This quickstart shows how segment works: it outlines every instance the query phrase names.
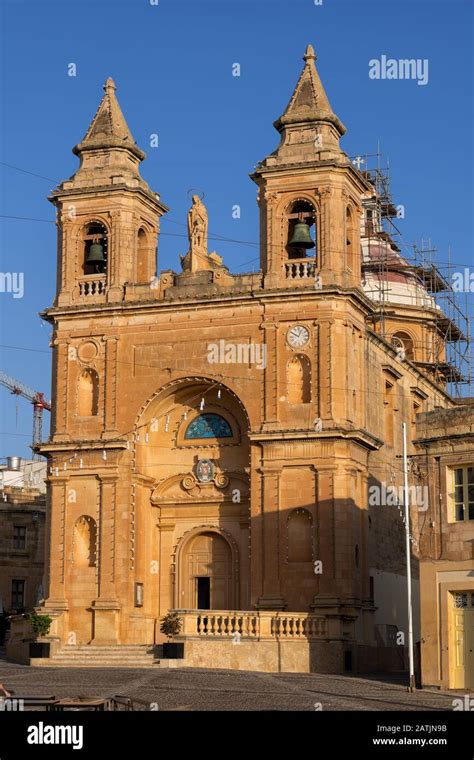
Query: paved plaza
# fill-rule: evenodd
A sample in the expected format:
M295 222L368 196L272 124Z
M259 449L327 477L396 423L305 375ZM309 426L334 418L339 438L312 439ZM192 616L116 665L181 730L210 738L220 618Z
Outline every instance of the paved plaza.
M156 710L284 710L310 711L321 710L410 711L414 710L433 711L453 710L452 701L458 694L427 689L408 694L402 680L382 676L358 677L334 675L281 673L275 674L218 670L187 669L99 669L33 668L0 661L0 682L19 696L52 695L60 697L128 695L148 702Z

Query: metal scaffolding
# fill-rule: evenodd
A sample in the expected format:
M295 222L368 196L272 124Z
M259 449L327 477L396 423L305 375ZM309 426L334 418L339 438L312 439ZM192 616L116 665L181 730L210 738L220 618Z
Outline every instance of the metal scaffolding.
M453 275L462 268L452 262L450 249L442 266L437 261L437 250L432 245L430 240L422 240L420 245L410 245L404 242L396 220L403 217L404 208L393 204L390 187L390 168L388 162L383 165L379 148L375 154L360 155L351 160L374 188L373 195L364 199L364 222L361 230L362 258L362 276L370 278L371 286L363 289L378 306L374 321L380 334L387 339L386 320L396 305L390 274L403 274L413 281L412 305L424 308L422 339L414 348L425 360L413 362L440 383L447 386L451 394L457 397L472 395L474 391L472 368L473 364L470 322L470 314L473 310L472 294L468 287L459 292L453 288Z

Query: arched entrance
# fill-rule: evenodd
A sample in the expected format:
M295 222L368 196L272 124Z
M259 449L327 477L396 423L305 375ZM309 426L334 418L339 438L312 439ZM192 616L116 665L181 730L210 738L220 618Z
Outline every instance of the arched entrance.
M181 553L180 569L178 587L179 606L188 609L232 609L235 605L235 597L234 592L235 582L232 552L231 546L221 534L208 530L196 534L188 539Z
M187 377L172 382L162 388L145 404L137 418L133 447L134 460L137 476L135 484L135 511L151 531L136 531L135 554L146 552L150 533L160 572L151 577L150 599L156 594L158 613L163 616L168 609L195 609L234 610L248 603L249 585L248 568L250 481L248 466L250 458L249 419L244 406L236 394L222 383L202 377Z

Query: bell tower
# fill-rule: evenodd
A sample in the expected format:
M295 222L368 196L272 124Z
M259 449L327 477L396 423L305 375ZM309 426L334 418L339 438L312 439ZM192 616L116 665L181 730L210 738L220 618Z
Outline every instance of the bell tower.
M156 253L160 218L168 209L140 176L139 165L146 155L135 143L116 98L114 81L109 77L104 86L104 95L94 118L84 138L72 151L80 160L80 166L73 176L59 185L49 198L57 209L58 241L58 286L55 305L64 306L86 302L117 302L122 300L126 283L149 284L156 273Z
M316 54L309 44L303 57L304 67L284 114L273 124L281 136L280 144L275 151L259 163L251 177L259 187L258 200L260 210L261 266L264 273L266 288L289 288L305 286L319 288L329 286L356 287L360 285L360 264L359 220L361 213L361 195L370 187L338 144L346 129L332 109L315 66Z

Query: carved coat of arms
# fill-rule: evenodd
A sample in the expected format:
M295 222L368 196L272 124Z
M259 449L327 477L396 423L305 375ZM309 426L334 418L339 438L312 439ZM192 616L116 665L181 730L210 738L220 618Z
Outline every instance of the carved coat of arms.
M208 459L202 459L197 462L195 469L196 479L201 483L209 483L214 480L215 474L215 467L212 461Z

